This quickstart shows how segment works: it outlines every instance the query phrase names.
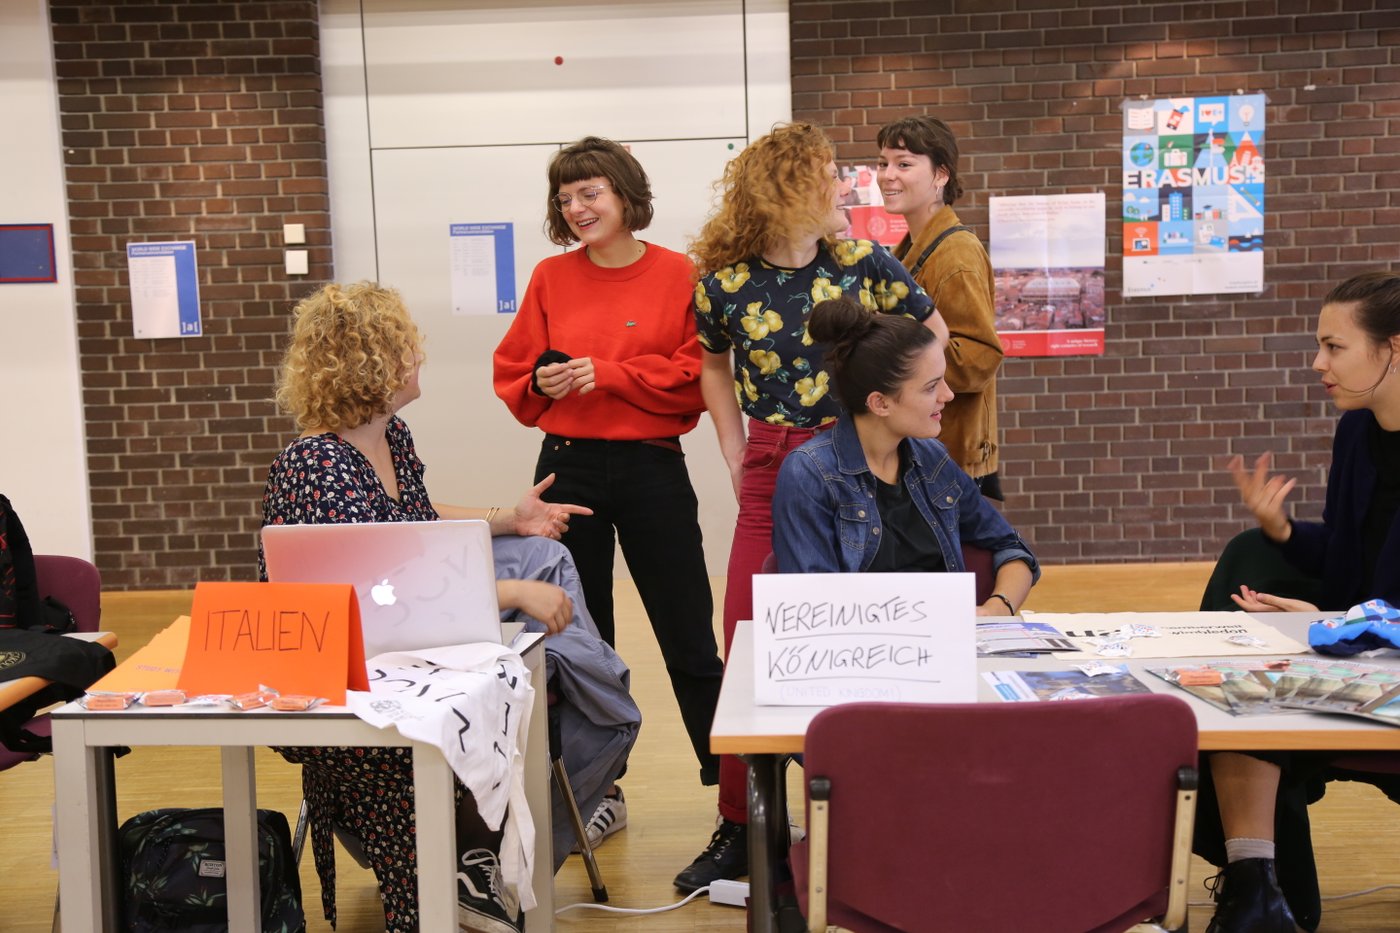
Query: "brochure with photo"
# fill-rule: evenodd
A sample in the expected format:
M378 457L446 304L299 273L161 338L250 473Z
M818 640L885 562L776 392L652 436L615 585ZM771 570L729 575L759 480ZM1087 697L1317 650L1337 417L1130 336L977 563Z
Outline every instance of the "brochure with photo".
M1022 671L993 671L983 673L984 678L1003 701L1020 702L1075 700L1111 696L1150 693L1151 689L1128 672L1125 665L1116 665L1111 672L1089 675L1081 670L1053 671L1026 670Z
M1153 674L1220 709L1236 715L1273 715L1304 712L1329 712L1357 715L1400 726L1400 669L1352 661L1313 656L1270 662L1219 661L1196 665L1148 669Z
M1032 657L1042 654L1075 650L1075 645L1059 630L1048 623L1019 620L977 623L975 636L978 657Z

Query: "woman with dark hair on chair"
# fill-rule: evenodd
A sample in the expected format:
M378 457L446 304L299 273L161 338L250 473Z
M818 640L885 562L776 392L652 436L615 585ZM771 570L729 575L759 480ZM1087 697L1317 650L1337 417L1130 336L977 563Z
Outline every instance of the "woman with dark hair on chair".
M1322 522L1293 520L1284 505L1297 480L1269 474L1270 454L1261 455L1248 470L1240 456L1229 462L1232 478L1259 525L1262 543L1294 568L1294 578L1310 584L1324 608L1339 611L1374 597L1400 604L1400 273L1381 271L1358 275L1333 288L1324 300L1316 327L1318 350L1311 365L1341 416L1336 426ZM1197 852L1224 868L1217 909L1207 933L1292 933L1295 923L1313 931L1320 921L1320 902L1307 825L1306 805L1322 795L1324 782L1344 776L1329 770L1326 754L1217 752L1207 757L1197 821ZM1239 578L1226 583L1213 579L1214 589L1228 589L1235 605L1248 612L1315 611L1320 607L1295 595L1259 591L1257 581ZM1393 799L1400 800L1400 778L1347 772L1344 777L1376 784ZM1287 834L1275 851L1275 832ZM1209 803L1218 800L1219 820Z
M995 575L994 593L977 609L979 615L1005 615L1017 612L1040 573L1036 560L1022 540L938 441L942 412L954 394L945 381L946 359L942 340L912 319L871 314L849 298L823 301L814 308L808 327L813 339L827 345L826 363L845 411L830 432L815 437L788 456L780 470L773 505L774 549L781 572L963 572L962 542L972 543L991 552Z

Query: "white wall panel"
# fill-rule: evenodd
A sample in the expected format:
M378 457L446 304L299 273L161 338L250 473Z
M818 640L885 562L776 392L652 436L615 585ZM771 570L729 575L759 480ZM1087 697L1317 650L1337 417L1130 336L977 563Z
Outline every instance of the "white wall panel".
M57 102L47 6L42 0L20 0L0 4L0 69L8 145L0 146L0 175L8 180L0 206L0 223L53 223L54 229L57 283L0 284L0 396L11 404L4 428L12 442L0 447L0 491L9 497L23 520L36 552L66 554L90 559L93 555L71 264Z
M380 282L399 288L426 338L428 361L422 374L423 397L404 412L429 470L429 487L435 500L465 504L509 504L530 483L536 451L530 431L518 424L492 392L491 354L513 319L513 314L454 316L451 312L449 229L451 223L512 222L515 226L517 296L522 298L534 265L545 256L561 252L542 235L546 165L558 146L440 149L376 152L373 157Z
M375 148L536 143L580 137L606 126L614 138L654 139L746 136L744 30L741 0L613 0L607 3L580 3L567 0L365 0L364 24L372 142Z
M512 222L515 226L517 296L523 298L534 264L558 250L542 234L547 162L558 146L532 146L380 151L373 154L380 281L399 289L427 338L428 363L422 372L423 397L404 412L430 473L430 488L436 500L466 504L506 504L514 501L532 476L541 432L518 424L492 392L491 355L513 319L512 315L453 316L450 306L449 223ZM642 237L681 252L706 215L710 185L743 140L730 143L705 141L630 144L652 180L656 219ZM735 511L727 473L707 418L686 445L690 468L702 505L702 521L712 573L723 574Z
M375 278L400 289L428 338L423 397L404 412L428 466L430 490L439 501L484 505L512 503L531 478L541 434L517 424L491 390L491 356L512 316L452 316L448 224L456 222L513 222L518 296L523 297L534 264L556 250L542 235L547 160L559 146L593 133L627 143L651 177L657 214L642 238L683 252L710 212L714 183L743 144L790 117L787 0L620 0L606 4L564 0L322 0L322 36L336 276L341 279ZM736 509L729 480L707 415L685 443L700 506L710 573L724 575Z

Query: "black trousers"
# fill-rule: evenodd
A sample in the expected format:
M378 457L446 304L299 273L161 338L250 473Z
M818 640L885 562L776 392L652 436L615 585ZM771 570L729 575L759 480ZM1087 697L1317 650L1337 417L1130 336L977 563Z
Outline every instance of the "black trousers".
M1337 753L1321 752L1256 751L1243 753L1278 765L1282 772L1275 804L1276 867L1279 884L1299 926L1308 931L1317 930L1321 915L1321 901L1310 831L1308 806L1323 797L1328 781L1351 780L1373 784L1394 801L1400 802L1400 775L1349 771L1331 767ZM1229 598L1243 584L1274 595L1305 600L1318 605L1326 604L1320 580L1294 568L1257 528L1238 534L1227 544L1206 587L1201 604L1202 611L1227 611L1239 608ZM1210 754L1202 754L1193 851L1213 864L1222 867L1226 861L1223 832L1210 767Z
M614 533L635 583L665 661L684 724L701 767L702 783L717 783L718 758L709 751L709 735L723 672L713 628L713 600L703 553L697 499L691 486L679 438L638 441L609 441L545 435L537 465L536 482L553 472L557 479L544 496L550 501L580 504L593 509L593 516L573 516L563 541L573 556L589 610L603 639L615 647L615 626L613 594Z

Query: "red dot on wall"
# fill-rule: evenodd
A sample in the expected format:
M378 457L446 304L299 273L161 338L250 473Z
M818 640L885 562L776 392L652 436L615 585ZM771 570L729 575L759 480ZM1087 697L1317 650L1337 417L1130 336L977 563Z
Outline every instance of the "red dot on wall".
M562 65L564 61L563 56L555 56L554 61L555 65Z

